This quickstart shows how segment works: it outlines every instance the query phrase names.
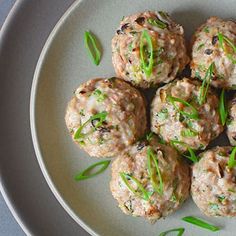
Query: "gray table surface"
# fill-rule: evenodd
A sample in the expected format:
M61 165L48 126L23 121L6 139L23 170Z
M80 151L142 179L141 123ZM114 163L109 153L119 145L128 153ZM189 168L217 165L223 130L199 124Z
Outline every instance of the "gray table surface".
M14 218L7 206L1 194L0 195L0 236L21 236L25 235L24 233ZM13 5L16 0L0 0L0 29L4 21Z

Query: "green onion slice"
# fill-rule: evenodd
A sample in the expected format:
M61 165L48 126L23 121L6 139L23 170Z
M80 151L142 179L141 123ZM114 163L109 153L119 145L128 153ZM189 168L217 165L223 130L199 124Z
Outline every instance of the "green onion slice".
M207 70L204 78L200 89L199 102L200 105L204 104L208 91L212 77L213 73L214 66L214 62L212 63L211 64Z
M149 18L148 20L147 18L148 23L152 25L160 28L163 29L167 28L167 24L162 21L158 19Z
M86 31L85 30L84 36L84 40L85 46L88 52L89 56L95 65L99 65L101 58L101 54L100 50L99 50L96 42L97 40L94 35L93 36L90 32Z
M199 160L194 151L192 151L194 150L188 147L188 149L189 155L183 154L183 156L187 158L193 162L193 163L197 163Z
M154 152L150 147L148 147L147 152L147 161L148 171L151 181L154 191L158 192L161 195L163 195L164 189L162 177L159 167L158 163L157 156ZM153 166L153 162L154 164L154 169ZM158 176L158 181L157 179ZM160 183L157 183L158 182Z
M153 58L154 58L153 46L151 37L145 29L142 33L141 37L140 48L141 65L145 72L146 76L150 76L153 70L153 66L154 62ZM148 48L149 49L145 50L145 41L147 42Z
M189 103L177 97L169 96L168 95L168 99L179 113L183 114L182 115L187 117L191 119L198 119L199 117L198 110L197 112L196 108ZM191 108L191 113L186 112L182 110L180 110L180 108L176 105L176 101L177 102L181 103L187 107Z
M226 43L233 49L234 53L236 53L236 47L232 41L227 37L221 33L218 33L219 44L220 46L227 55L227 57L234 63L232 64L236 64L236 59L234 59L232 54L227 53L226 49L224 45L224 41Z
M186 147L187 147L189 154L190 155L185 154L181 154L185 157L189 159L194 163L198 162L199 160L192 148L190 148L187 144L182 141L174 140L170 140L170 142L171 146L175 148L178 152L180 151L177 146L176 144L182 145Z
M146 139L149 143L151 141L154 135L154 133L152 132L151 132L146 135Z
M147 201L148 201L150 196L149 195L149 194L138 180L134 177L129 174L125 173L126 172L121 172L120 175L121 178L124 183L129 190L135 195L142 198ZM129 183L129 180L132 180L137 186L138 187L136 191Z
M77 175L75 176L75 180L78 181L79 181L91 178L101 173L106 170L106 169L109 165L111 161L109 160L103 160L105 161L101 161L93 164L87 168ZM97 172L91 173L97 166L101 166L101 168L96 171Z
M173 232L178 232L176 236L182 236L185 230L184 228L177 228L173 229L160 233L159 236L165 236L170 233Z
M229 168L232 168L236 166L235 153L236 155L236 148L235 146L232 150L232 151L229 158L228 165Z
M98 113L92 116L84 123L78 128L74 135L74 139L76 140L83 139L87 134L82 133L83 128L88 125L91 121L95 120L99 120L98 121L95 126L95 129L101 126L102 124L106 119L108 113L104 111L100 113Z
M226 90L222 89L220 97L219 111L222 125L225 125L227 119L228 113L226 106L225 97L225 91Z
M218 227L213 225L203 221L203 220L200 219L195 217L189 216L182 218L183 221L196 225L203 228L207 229L211 231L218 231L221 229Z

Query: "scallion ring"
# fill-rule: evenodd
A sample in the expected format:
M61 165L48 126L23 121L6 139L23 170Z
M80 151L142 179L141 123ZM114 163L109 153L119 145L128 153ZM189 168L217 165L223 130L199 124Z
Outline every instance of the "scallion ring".
M226 50L225 45L224 47L224 42L227 43L233 50L235 54L236 52L236 47L232 41L227 37L221 33L218 33L219 44L220 46L226 54L229 59L234 63L232 64L236 64L236 59L233 58L232 54L229 54Z
M179 97L168 96L167 98L175 108L180 113L184 116L185 116L191 119L199 119L199 115L198 112L195 107L191 105L191 104L187 102L182 99L178 98ZM184 111L179 108L176 104L176 102L178 102L182 104L187 107L191 108L192 112L190 113Z
M109 160L105 160L103 161L97 162L93 164L87 168L77 175L75 176L75 180L78 181L79 181L91 178L101 173L106 170L106 169L109 165L111 161ZM97 166L101 166L101 168L95 172L91 174L91 173Z
M236 153L236 146L233 148L228 161L228 167L230 168L234 168L236 165L235 155Z
M212 63L211 64L207 70L200 89L199 100L199 104L201 105L205 103L203 102L205 102L208 91L212 77L214 68L214 62Z
M195 153L192 149L188 147L188 149L189 155L185 154L182 155L187 158L193 162L193 163L197 163L199 160Z
M219 231L220 229L219 227L215 226L204 221L198 218L192 216L188 216L181 219L184 221L198 226L199 226L199 227L207 229L211 231Z
M85 46L88 52L89 56L95 65L99 65L101 58L101 53L99 49L98 48L96 40L97 42L97 40L94 35L93 35L89 32L87 30L84 34L84 40Z
M199 160L192 148L189 147L185 142L176 140L170 140L170 142L171 146L175 148L179 153L180 151L176 144L177 144L187 147L187 149L189 153L189 155L185 154L182 154L182 155L190 160L194 163L198 162Z
M227 119L228 113L226 106L225 97L225 91L226 90L222 89L220 97L219 111L222 125L225 125Z
M158 192L161 195L163 195L164 189L162 177L160 169L158 163L157 156L154 152L150 147L148 147L147 152L147 163L148 171L151 181L154 191ZM152 163L154 163L154 170L153 172L153 168ZM158 177L159 183L157 183L157 178L155 177Z
M141 65L144 70L145 74L149 77L151 74L153 70L154 59L153 45L151 36L148 34L147 30L144 30L141 36L140 49ZM147 43L149 49L145 50L145 42ZM149 52L147 53L147 50Z
M163 29L167 28L167 24L162 21L158 19L149 18L147 21L148 21L148 23L159 28Z
M159 234L159 236L165 236L172 232L177 232L176 236L182 236L185 230L184 228L176 228L174 229L168 230Z
M83 138L87 135L82 133L83 128L88 125L91 121L96 120L98 120L97 124L95 125L95 129L101 126L102 124L106 119L108 113L105 111L98 113L92 116L84 123L78 128L74 135L74 139L77 140L83 139Z
M142 198L147 201L149 200L149 194L138 180L134 177L129 174L125 173L126 172L121 172L120 175L121 178L124 183L129 190L131 192L135 195ZM136 190L131 186L128 180L131 180L137 185L138 189ZM141 190L141 195L140 193ZM139 189L139 193L138 191Z

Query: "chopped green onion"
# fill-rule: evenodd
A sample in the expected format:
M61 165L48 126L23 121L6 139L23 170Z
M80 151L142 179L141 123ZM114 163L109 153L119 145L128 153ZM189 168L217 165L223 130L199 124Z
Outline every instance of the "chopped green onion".
M100 50L99 50L96 42L97 40L94 35L93 36L90 32L86 31L84 34L84 38L85 46L88 52L89 56L92 60L95 65L99 65L101 58L101 54Z
M226 90L222 89L220 97L219 111L222 125L225 125L227 119L228 113L227 108L226 110L225 97L225 91Z
M182 236L185 230L184 228L175 228L177 229L173 229L160 233L159 236L165 236L170 233L173 232L178 232L176 236Z
M100 102L104 101L107 97L107 95L100 90L98 89L97 89L93 92L94 96L96 96L98 102Z
M236 64L236 59L233 58L232 54L227 53L226 49L224 45L224 41L226 43L233 49L234 53L236 53L236 47L232 41L227 37L221 33L218 33L219 44L221 48L222 48L225 53L226 51L227 57L234 63L232 64Z
M106 170L106 169L109 165L111 161L109 160L103 160L105 161L101 161L93 164L84 170L82 172L75 176L75 180L79 181L91 178L101 173ZM101 168L94 173L91 174L92 170L94 170L97 166L101 166Z
M232 151L229 158L228 165L229 168L234 168L236 165L235 155L236 153L236 145L232 150Z
M152 132L151 132L146 135L146 139L149 143L150 142L154 135L154 133Z
M175 145L177 144L185 146L187 146L187 144L182 141L174 140L170 140L170 143L172 147L173 147L178 151L179 151L178 147Z
M205 33L209 33L209 27L205 27L204 30Z
M154 191L158 192L161 196L162 195L164 190L162 177L158 164L157 156L154 152L150 147L148 147L147 152L147 160L148 172L150 176L151 181ZM153 171L152 163L154 163L155 169L155 171ZM158 175L159 183L160 184L155 183L157 182L156 178Z
M184 137L193 137L197 135L199 133L197 132L196 131L192 129L187 128L181 131L181 135Z
M121 171L120 176L121 178L124 183L129 190L135 195L142 198L147 201L149 200L149 195L150 195L144 188L140 182L134 177L126 173L122 172ZM139 194L141 193L136 191L138 190L136 190L130 185L128 180L131 180L137 185L138 189L139 190L140 190L142 194Z
M195 107L194 107L189 103L177 97L169 96L168 95L168 99L179 113L183 114L182 115L192 119L198 119L199 117L198 111L197 111ZM184 105L190 108L191 108L192 112L190 113L188 113L182 110L180 110L180 109L175 103L177 102L182 103Z
M203 228L207 229L211 231L219 231L220 229L220 228L211 224L207 223L200 219L195 217L189 216L182 218L183 221L196 225Z
M167 24L162 21L158 19L149 18L148 20L147 18L148 23L152 25L160 28L163 29L167 28Z
M189 159L194 163L198 162L199 161L198 158L192 148L191 148L185 143L181 141L175 140L170 140L170 143L172 147L174 147L179 153L179 150L177 146L175 145L178 144L179 144L183 146L187 147L189 154L190 155L184 154L183 155L183 156Z
M154 62L153 57L154 59L153 45L151 37L148 33L147 30L144 30L141 36L140 49L141 65L144 70L145 74L148 76L150 76L153 70L153 66ZM146 52L145 47L145 39L148 45L148 49L147 49L149 53ZM146 58L149 56L145 54L150 54L149 57L150 58Z
M201 86L200 91L199 100L199 104L202 105L205 101L208 91L210 83L212 78L214 66L214 62L212 63L211 64L207 70Z
M189 155L183 154L183 156L189 159L194 163L197 163L199 160L195 153L192 149L188 147L188 149Z
M98 120L97 124L95 125L95 129L101 126L102 124L106 119L108 113L104 111L100 113L98 113L92 116L84 123L78 128L74 135L74 138L75 140L82 139L87 135L83 133L82 132L83 128L88 125L91 121L96 120Z

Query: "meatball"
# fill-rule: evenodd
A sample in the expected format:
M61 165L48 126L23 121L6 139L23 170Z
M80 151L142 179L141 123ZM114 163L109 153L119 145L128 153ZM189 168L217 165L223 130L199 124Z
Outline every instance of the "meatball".
M190 177L188 165L180 159L176 150L169 146L159 144L156 137L153 137L150 143L142 141L132 146L115 159L112 165L112 178L110 184L110 188L113 196L118 202L119 206L124 213L130 215L144 217L154 223L158 218L165 217L178 209L182 203L186 200L189 195L190 183ZM156 163L158 168L154 167Z
M199 101L201 94L201 84L197 81L185 78L181 80L177 80L158 89L151 105L151 130L155 133L159 135L161 139L177 148L181 152L185 152L190 148L195 150L200 149L205 149L211 140L217 137L223 130L223 126L221 125L218 110L218 98L210 88L209 89L205 101L201 106Z
M229 139L231 145L236 146L236 96L230 101L228 109L229 115L228 113L229 118L227 122L226 121L227 127L227 135Z
M152 86L156 86L161 83L167 83L174 79L177 73L182 71L189 60L186 51L184 39L184 32L183 28L172 20L167 13L161 12L153 12L147 11L145 12L139 13L126 17L121 21L120 26L112 40L112 60L117 76L122 78L127 81L131 82L135 86L145 88ZM144 56L142 62L142 51Z
M232 89L236 89L236 55L234 49L236 42L236 23L232 21L226 21L221 19L217 17L211 17L203 25L198 28L193 37L192 42L192 60L191 62L192 76L202 79L204 78L210 65L213 64L213 72L211 78L211 83L214 87L221 88Z
M91 80L79 86L74 96L68 105L65 118L66 124L71 134L74 141L90 155L96 157L113 157L120 153L123 149L137 141L145 132L147 124L145 102L144 98L139 91L134 88L124 81L114 77L109 79L102 79L100 78Z
M236 173L236 168L228 168L228 162L232 147L226 146L228 147L216 147L210 150L208 150L200 154L201 158L199 162L194 165L192 171L192 180L191 191L193 199L196 204L205 215L210 216L236 216L236 183L235 179Z

